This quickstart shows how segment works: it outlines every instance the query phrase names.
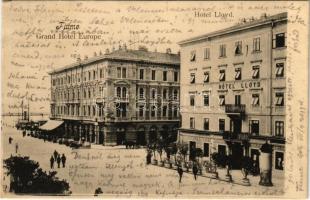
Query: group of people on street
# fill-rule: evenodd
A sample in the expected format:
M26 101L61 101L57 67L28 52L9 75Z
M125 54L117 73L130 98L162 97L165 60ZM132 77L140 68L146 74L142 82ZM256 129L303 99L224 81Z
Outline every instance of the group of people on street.
M50 168L52 169L54 168L54 164L55 162L57 163L57 167L60 168L60 164L62 163L62 167L65 168L66 160L66 156L63 154L61 155L55 150L53 154L52 156L51 154L50 163Z
M193 163L192 170L194 177L195 180L197 180L197 176L199 168L198 170L198 164L195 160ZM179 182L181 183L183 172L183 170L180 164L178 164L177 167L177 171L179 175Z

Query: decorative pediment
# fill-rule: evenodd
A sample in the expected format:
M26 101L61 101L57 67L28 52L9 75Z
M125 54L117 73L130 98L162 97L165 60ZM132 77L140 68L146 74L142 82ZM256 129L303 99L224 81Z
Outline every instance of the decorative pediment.
M130 85L130 82L126 80L116 80L114 83L114 85Z

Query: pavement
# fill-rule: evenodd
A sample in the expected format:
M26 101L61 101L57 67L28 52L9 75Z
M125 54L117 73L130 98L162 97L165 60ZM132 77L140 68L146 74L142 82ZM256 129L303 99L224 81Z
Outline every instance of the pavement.
M266 187L258 185L259 177L247 176L250 180L251 186L245 186L238 184L243 177L240 170L232 170L231 174L234 182L230 183L220 180L199 176L196 181L191 173L184 173L181 184L176 170L166 168L152 165L146 165L145 161L146 149L127 149L123 146L107 147L99 145L92 145L92 149L72 149L69 147L46 141L28 136L22 138L22 133L13 128L6 128L2 135L3 159L7 158L11 155L15 155L15 144L18 143L18 155L27 156L31 159L39 162L41 168L47 172L53 170L57 171L57 177L68 181L73 195L77 197L89 196L93 196L95 190L99 187L102 189L104 197L144 197L159 197L166 198L171 197L175 198L182 197L200 197L204 196L242 195L252 197L256 195L266 196L273 195L281 196L284 192L283 182L283 178L277 178L273 179L274 187ZM67 163L65 168L58 168L50 169L50 164L49 160L54 150L61 154L65 154L67 158ZM219 178L224 179L226 173L225 169L219 169ZM4 185L8 184L9 178L5 177ZM13 140L12 144L9 144L8 139L11 136ZM14 195L5 192L6 196Z

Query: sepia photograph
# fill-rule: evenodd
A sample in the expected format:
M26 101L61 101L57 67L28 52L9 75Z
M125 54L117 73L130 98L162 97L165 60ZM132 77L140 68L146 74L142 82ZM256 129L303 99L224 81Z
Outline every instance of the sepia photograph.
M47 197L104 198L263 198L308 198L308 128L309 2L305 1L136 1L2 1L1 129L1 198Z

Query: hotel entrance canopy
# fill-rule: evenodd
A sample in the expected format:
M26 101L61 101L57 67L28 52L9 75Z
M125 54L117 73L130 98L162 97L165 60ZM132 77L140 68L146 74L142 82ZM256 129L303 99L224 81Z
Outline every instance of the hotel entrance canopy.
M57 128L64 123L63 121L55 120L48 120L45 124L39 127L39 129L47 131L49 131L53 130Z

